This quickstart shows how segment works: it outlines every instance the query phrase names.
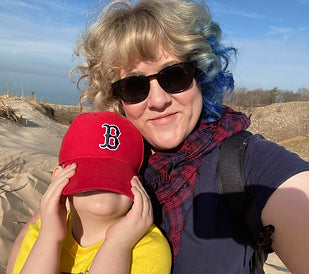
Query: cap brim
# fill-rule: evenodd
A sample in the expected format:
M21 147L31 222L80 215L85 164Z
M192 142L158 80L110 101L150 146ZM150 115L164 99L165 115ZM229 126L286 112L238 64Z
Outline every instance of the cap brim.
M70 180L68 184L64 189L62 193L63 195L67 195L82 192L94 190L99 190L110 191L122 194L127 196L133 200L134 198L133 194L131 191L131 184L130 182L133 176L137 175L137 171L133 169L124 163L112 159L106 158L99 158L95 159L91 158L84 158L80 159L77 159L66 162L65 166L72 163L77 163L76 173Z

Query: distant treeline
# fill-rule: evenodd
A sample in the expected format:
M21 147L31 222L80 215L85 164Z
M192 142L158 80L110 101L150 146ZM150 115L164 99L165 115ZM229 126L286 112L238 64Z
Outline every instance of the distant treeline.
M276 87L270 90L259 89L250 90L243 88L236 88L231 95L227 96L224 103L228 105L241 107L246 108L269 105L275 103L284 103L294 101L309 101L309 89L305 88L300 88L295 92L287 90L281 90Z

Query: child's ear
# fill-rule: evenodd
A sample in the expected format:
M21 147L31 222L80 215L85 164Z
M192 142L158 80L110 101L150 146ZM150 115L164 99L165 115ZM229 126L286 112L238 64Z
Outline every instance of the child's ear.
M58 166L54 168L52 176L52 179L54 179L56 175L57 175L59 171L63 169L63 167L62 166Z

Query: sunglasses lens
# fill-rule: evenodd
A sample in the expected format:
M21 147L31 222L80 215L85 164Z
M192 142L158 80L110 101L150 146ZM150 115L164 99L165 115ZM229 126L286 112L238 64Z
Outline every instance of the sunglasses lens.
M182 64L177 64L172 66L165 69L158 75L157 79L160 85L166 92L173 93L178 93L184 91L189 88L192 83L194 75L195 68L194 63L180 63Z
M162 89L170 93L178 93L184 91L188 89L192 83L195 71L195 63L191 62L181 63L173 65L163 69L157 74L146 76L130 76L122 79L112 84L112 87L115 95L120 97L123 101L127 103L132 104L138 103L146 99L149 93L150 86L149 82L151 78L156 78Z
M147 78L142 76L130 76L112 84L112 87L117 95L125 102L131 104L137 103L142 101L148 96L149 90L149 82Z

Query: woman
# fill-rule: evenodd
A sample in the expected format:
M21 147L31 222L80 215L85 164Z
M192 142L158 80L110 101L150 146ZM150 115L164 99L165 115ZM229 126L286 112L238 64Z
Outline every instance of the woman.
M76 68L87 82L87 89L82 94L81 99L86 99L95 105L97 110L111 110L123 114L138 128L149 145L149 158L144 172L145 184L154 197L154 209L157 213L156 222L168 238L173 251L174 273L250 273L250 262L253 252L248 236L233 219L226 204L222 203L215 173L218 160L219 148L223 140L248 127L250 122L246 116L222 105L223 95L233 90L233 76L227 71L230 58L235 52L234 48L224 47L221 42L221 31L219 25L213 21L206 6L193 1L175 0L140 0L133 6L127 1L116 1L108 5L86 31L78 44L76 55L85 57L85 62ZM264 226L271 225L275 228L272 238L272 248L293 273L309 273L309 238L306 233L309 229L309 165L297 156L266 140L260 134L250 138L245 157L246 190L253 199Z

